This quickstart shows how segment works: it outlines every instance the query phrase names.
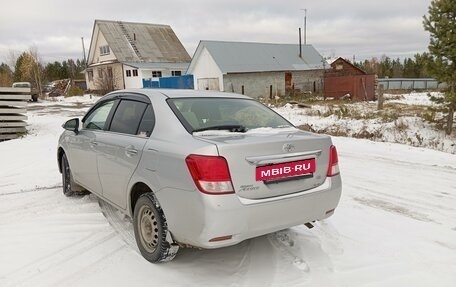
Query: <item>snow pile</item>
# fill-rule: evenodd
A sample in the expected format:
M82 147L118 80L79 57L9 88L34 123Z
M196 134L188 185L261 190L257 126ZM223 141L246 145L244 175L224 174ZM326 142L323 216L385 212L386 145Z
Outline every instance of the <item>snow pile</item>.
M413 92L409 94L396 95L390 94L385 94L384 97L389 103L398 103L408 105L432 106L437 106L436 102L431 101L429 95L436 97L441 97L442 95L441 93L437 92L423 93L419 93Z
M389 108L382 111L377 111L377 102L364 102L348 103L339 106L323 105L315 105L310 108L300 108L294 105L289 104L274 109L295 125L314 132L331 134L337 136L345 136L359 138L364 138L376 141L399 143L420 147L425 147L456 154L456 135L447 136L444 131L438 129L431 123L424 119L422 113L423 107L414 111L415 106L436 107L437 105L430 101L426 93L413 93L401 95L387 95L385 104L401 104L409 107L410 111L405 110L401 111L401 107L397 108ZM441 94L433 93L434 97Z

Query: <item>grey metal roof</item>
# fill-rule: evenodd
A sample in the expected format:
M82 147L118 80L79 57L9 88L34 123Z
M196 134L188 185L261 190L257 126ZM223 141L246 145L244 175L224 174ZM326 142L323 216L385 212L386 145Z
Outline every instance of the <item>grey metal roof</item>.
M111 50L115 55L119 62L172 62L170 63L190 62L191 58L179 40L170 26L166 25L150 24L100 20L95 20L95 25L97 25L105 38Z
M323 69L323 58L312 45L302 45L303 57L299 57L299 44L284 44L262 43L240 42L210 41L201 41L196 51L189 68L190 72L201 51L206 48L223 73L257 72L274 71L310 70L319 69Z

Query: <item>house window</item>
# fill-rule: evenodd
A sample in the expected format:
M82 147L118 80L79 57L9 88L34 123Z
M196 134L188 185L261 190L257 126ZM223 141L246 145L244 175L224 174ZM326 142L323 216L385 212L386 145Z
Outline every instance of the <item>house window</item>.
M180 71L172 71L172 76L181 76L182 72Z
M89 81L93 81L93 70L87 70L88 79Z
M154 78L158 78L162 77L162 72L160 71L152 71L152 77Z
M135 69L131 71L133 71L133 77L137 77L138 75L138 71L139 70Z
M337 64L336 66L336 70L343 70L343 65L341 64Z
M113 77L112 67L108 67L107 69L108 77L111 78Z
M103 70L101 68L97 69L98 71L98 76L101 80L103 77Z
M106 46L100 46L100 54L101 56L105 55L109 55L110 54L110 50L108 45L104 45Z
M126 70L126 75L127 77L131 77L131 70Z

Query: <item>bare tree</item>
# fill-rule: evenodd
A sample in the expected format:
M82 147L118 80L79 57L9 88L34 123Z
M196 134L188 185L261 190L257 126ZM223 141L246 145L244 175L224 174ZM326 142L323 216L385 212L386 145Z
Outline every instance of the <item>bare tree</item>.
M12 69L14 69L15 66L18 58L18 52L10 49L7 54L6 64Z
M29 53L33 60L31 63L32 74L36 84L37 89L40 95L42 94L42 81L44 70L41 58L38 52L38 50L36 46L31 46L29 49Z
M95 82L96 84L97 89L101 94L105 94L109 92L114 91L116 86L116 80L114 76L113 77L113 72L112 67L108 67L106 68L98 68L102 71L101 73L102 77L98 77Z

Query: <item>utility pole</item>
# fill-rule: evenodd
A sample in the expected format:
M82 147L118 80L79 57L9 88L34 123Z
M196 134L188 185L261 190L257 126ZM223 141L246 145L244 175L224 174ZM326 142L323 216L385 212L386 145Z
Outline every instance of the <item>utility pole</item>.
M86 54L85 52L84 39L85 38L81 37L82 44L83 54L83 61L84 67L87 67Z
M307 43L306 39L307 37L306 38L307 30L306 28L307 24L307 9L299 9L303 11L304 11L304 26L303 28L304 32L303 30L304 36L304 45L308 44Z

